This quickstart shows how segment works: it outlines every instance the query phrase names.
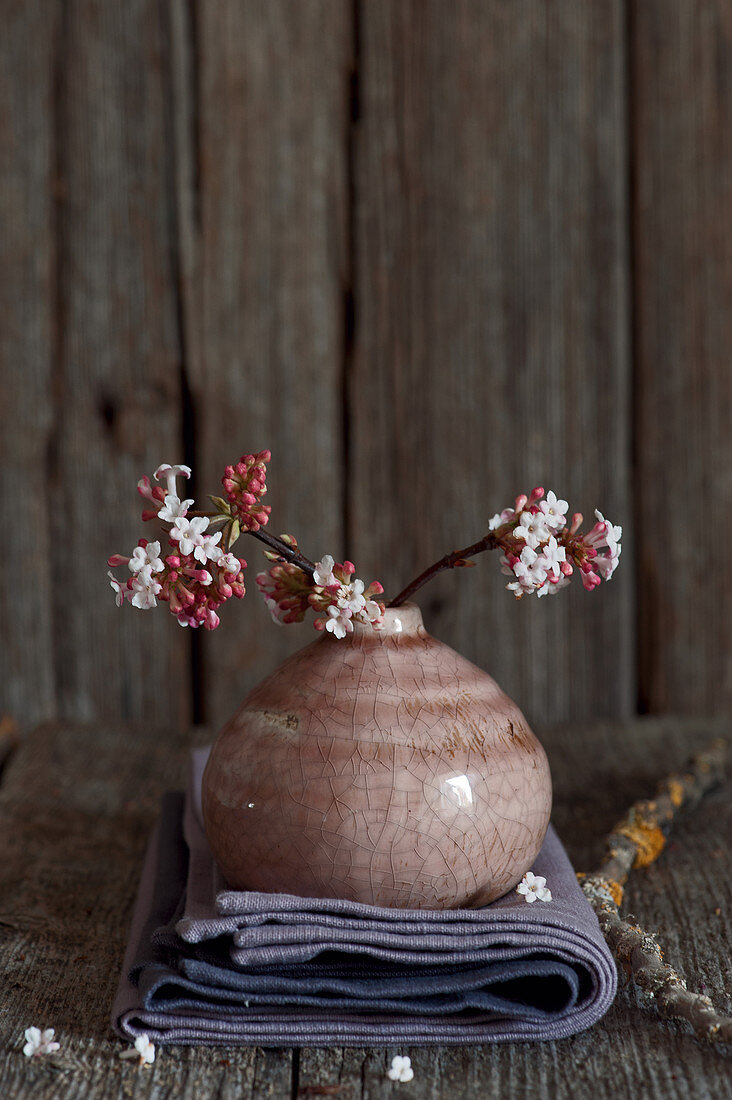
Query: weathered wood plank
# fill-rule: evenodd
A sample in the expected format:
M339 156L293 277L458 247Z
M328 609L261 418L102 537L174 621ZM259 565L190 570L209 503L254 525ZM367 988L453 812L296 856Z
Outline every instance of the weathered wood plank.
M355 145L355 353L348 385L351 432L349 547L362 575L379 575L392 593L441 555L486 533L488 517L537 483L554 488L591 517L595 506L626 527L631 520L628 422L629 382L624 37L622 4L528 3L520 6L465 0L456 4L375 2L361 5L359 65L360 113ZM494 559L467 573L444 574L421 597L427 628L489 670L536 724L579 716L629 714L634 702L631 607L633 574L629 555L608 589L587 596L577 583L557 599L512 604Z
M55 12L40 0L5 7L0 47L0 209L3 215L0 248L0 505L4 528L13 534L6 541L0 578L0 650L4 656L0 690L0 710L29 725L55 714L56 700L52 656L52 560L48 516L51 505L46 478L47 451L53 425L52 409L54 262L53 231L54 184L53 97Z
M57 118L59 210L57 224L58 276L58 351L54 443L47 472L52 512L55 665L61 714L85 718L101 715L185 721L189 713L188 639L169 615L116 608L105 574L105 560L111 552L129 553L140 536L155 537L140 521L141 504L135 486L142 473L150 475L161 461L181 461L180 356L171 225L172 183L166 97L169 83L159 5L151 0L138 0L120 5L81 0L61 5Z
M645 711L714 712L732 707L729 610L711 578L724 575L732 528L729 505L732 495L732 371L730 367L732 324L732 10L726 0L709 0L702 4L656 0L633 6L633 99L634 115L636 304L638 483L642 496L638 511L640 700Z
M41 1100L135 1096L147 1100L179 1096L205 1100L218 1096L291 1097L292 1052L225 1048L165 1048L150 1071L119 1062L120 1043L108 1031L108 1017L120 967L144 846L164 789L182 784L188 746L205 736L139 727L67 726L42 728L26 739L9 765L0 801L0 1094L10 1100L31 1094ZM339 1085L341 1100L394 1095L386 1075L393 1053L410 1053L415 1071L413 1084L400 1086L400 1095L461 1100L500 1092L513 1096L614 1100L619 1095L698 1100L725 1095L727 1062L716 1052L703 1049L689 1034L644 1012L633 995L622 989L608 1016L590 1031L555 1044L505 1044L495 1048L435 1049L301 1050L296 1067L299 1096L316 1087ZM669 960L697 989L704 985L722 1009L732 935L732 910L719 884L729 882L729 853L722 850L732 811L729 783L680 824L669 847L657 864L631 879L627 902L643 923L662 934ZM607 829L634 798L648 793L671 765L681 762L722 727L669 720L647 720L626 725L576 726L553 731L544 738L556 778L556 825L577 865L594 867ZM28 1063L22 1054L22 1031L32 1023L55 1027L63 1048L56 1060Z
M200 90L197 131L197 203L183 202L182 209L198 208L197 258L189 264L189 313L193 311L191 346L199 350L189 374L195 401L196 491L219 492L224 466L246 453L269 447L273 454L268 498L273 510L272 531L296 533L309 557L342 547L341 373L346 252L348 79L351 58L350 7L334 0L292 5L285 0L201 5L195 28L196 85ZM227 608L216 634L201 639L207 720L218 726L240 703L250 686L312 636L312 627L273 628L253 580L265 564L258 545L245 537L236 548L249 561L247 605Z
M135 1096L148 1100L259 1097L289 1097L292 1055L287 1051L180 1049L160 1057L151 1069L143 1071L118 1059L123 1045L110 1032L109 1015L119 975L144 847L165 789L183 786L190 735L147 727L132 728L75 727L42 729L30 736L9 766L0 798L0 968L3 974L0 1049L0 1094L7 1100L28 1096L72 1100L80 1096L105 1098ZM55 1027L62 1049L52 1060L29 1062L22 1054L24 1029L32 1024Z

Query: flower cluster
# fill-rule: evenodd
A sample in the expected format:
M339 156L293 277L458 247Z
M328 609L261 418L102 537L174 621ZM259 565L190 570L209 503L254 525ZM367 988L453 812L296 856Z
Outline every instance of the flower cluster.
M319 614L313 624L317 630L324 630L341 639L353 630L353 621L369 623L378 628L383 621L384 605L372 597L383 594L383 587L378 581L372 582L367 588L362 580L353 577L355 567L352 562L336 563L331 555L325 555L314 567L311 581L306 573L291 563L278 561L269 571L258 574L256 581L274 621L280 623L302 621L309 607Z
M243 529L250 531L257 531L268 522L271 508L260 503L260 498L266 494L266 465L271 459L271 451L265 450L255 454L244 455L237 464L227 466L222 481L232 513L236 515Z
M568 525L566 517L569 505L551 490L545 496L543 488L537 487L528 495L522 494L516 499L514 508L508 508L493 516L489 524L490 531L494 533L496 544L503 552L500 562L503 573L513 579L505 586L518 598L535 593L538 597L555 593L568 585L575 568L579 571L584 588L590 591L604 580L609 580L617 566L621 551L620 539L623 528L610 524L599 511L594 512L597 521L589 533L581 534L582 515L576 512Z
M143 519L157 518L172 525L167 535L171 550L163 559L160 541L141 539L129 557L117 553L107 560L111 567L126 565L131 575L123 584L110 571L109 576L118 607L127 601L137 608L145 610L155 607L158 599L168 603L171 611L182 626L213 628L219 625L218 608L232 596L240 598L245 594L243 572L246 562L221 547L222 532L209 533L209 517L202 516L188 517L188 507L194 503L193 499L182 500L177 496L176 476L191 476L189 467L164 464L155 473L156 480L166 477L169 491L165 494L158 487L152 488L147 477L138 482L138 490L154 507L143 512Z

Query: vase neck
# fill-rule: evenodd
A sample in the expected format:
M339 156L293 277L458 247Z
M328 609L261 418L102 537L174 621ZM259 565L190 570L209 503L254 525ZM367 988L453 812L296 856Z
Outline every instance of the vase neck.
M423 627L421 609L415 604L408 603L396 608L385 608L383 624L376 632L371 625L354 622L354 634L360 636L373 633L377 636L383 637L416 635Z

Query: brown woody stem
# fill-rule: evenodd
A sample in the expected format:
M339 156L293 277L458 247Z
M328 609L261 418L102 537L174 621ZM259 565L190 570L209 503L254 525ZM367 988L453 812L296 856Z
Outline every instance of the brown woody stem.
M259 530L242 532L248 534L262 542L288 561L294 564L312 578L315 568L314 563L295 550L282 540L260 528Z
M425 584L440 572L460 565L470 558L488 549L494 549L497 545L497 540L494 532L489 532L485 537L470 546L446 555L441 559L429 567L388 603L388 607L399 607L408 600Z
M623 897L623 887L632 869L649 865L657 859L664 847L671 826L681 810L695 807L706 793L723 781L727 746L723 740L715 740L703 751L692 758L683 772L672 774L660 784L655 799L636 802L606 838L606 856L595 873L578 875L584 892L595 909L601 928L615 957L663 1017L689 1022L699 1041L732 1044L732 1018L719 1015L708 997L688 990L683 979L665 962L655 935L640 928L632 917L624 919L618 910Z

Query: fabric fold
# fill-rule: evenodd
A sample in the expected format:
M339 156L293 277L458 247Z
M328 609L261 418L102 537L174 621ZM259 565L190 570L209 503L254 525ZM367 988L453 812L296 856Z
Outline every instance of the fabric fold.
M559 839L551 826L533 870L547 879L553 901L529 904L515 891L479 910L393 910L346 901L228 890L211 855L200 820L200 781L207 750L194 756L188 795L166 795L159 823L148 846L122 976L113 1011L113 1026L129 1041L144 1033L157 1043L206 1043L266 1045L462 1044L563 1037L593 1025L608 1009L616 991L616 967Z

